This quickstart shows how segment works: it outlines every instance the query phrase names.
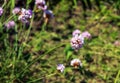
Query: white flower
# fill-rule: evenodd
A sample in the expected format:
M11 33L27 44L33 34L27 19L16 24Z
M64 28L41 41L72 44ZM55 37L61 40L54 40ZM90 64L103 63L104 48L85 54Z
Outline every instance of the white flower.
M82 64L80 60L78 59L73 59L70 64L70 65L75 67L76 68L80 66L82 66Z
M81 36L81 35L78 35L74 36L71 40L71 45L73 49L78 49L82 47L84 43L84 37Z
M65 68L66 67L62 64L58 64L57 66L57 70L61 72L63 72Z

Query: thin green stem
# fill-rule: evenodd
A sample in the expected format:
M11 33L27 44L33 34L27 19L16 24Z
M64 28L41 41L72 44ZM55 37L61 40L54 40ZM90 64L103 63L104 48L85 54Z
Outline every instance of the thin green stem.
M4 2L2 6L2 8L6 5L7 1L5 0L4 1Z
M114 83L117 83L118 78L119 80L120 71L120 70L119 70L115 79Z
M75 8L77 5L77 0L73 0Z
M11 0L11 12L14 7L15 5L15 0Z
M28 8L30 3L31 3L32 0L27 0L27 3L26 8Z
M14 17L14 15L10 16L3 24L4 24L10 20L10 19Z
M34 18L34 14L33 14L31 19L29 28L27 32L27 35L25 37L25 41L19 48L18 56L18 60L19 60L22 54L22 52L24 47L24 43L26 43L28 39L32 26L32 25ZM35 11L35 6L34 9ZM24 25L24 27L25 27L25 26Z
M12 79L14 79L15 74L15 70L16 60L16 56L13 56L12 69Z
M27 35L25 39L25 43L27 41L31 30L34 18L34 14L33 13L32 18L30 22L30 25L28 30ZM35 6L34 7L33 11L36 9Z
M18 26L16 24L15 29L16 32L15 37L15 42L16 40L15 47L15 52L19 51L18 50L18 36L17 31L18 33L17 28Z
M42 31L45 31L46 23L45 21L44 24L42 26Z

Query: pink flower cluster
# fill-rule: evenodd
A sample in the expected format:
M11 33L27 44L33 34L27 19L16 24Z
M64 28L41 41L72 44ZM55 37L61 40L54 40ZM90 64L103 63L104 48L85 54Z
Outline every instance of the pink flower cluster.
M7 29L13 28L15 26L15 22L14 21L10 21L6 23L5 26Z
M90 33L86 31L81 33L81 31L77 29L78 30L73 31L72 36L73 36L70 42L72 48L76 50L77 50L83 46L84 42L84 38L90 39L91 38L91 34Z
M14 15L18 15L18 20L19 20L23 23L29 23L29 19L31 18L33 13L32 10L28 9L29 10L22 8L17 7L15 8L14 8L12 12ZM43 12L43 17L48 19L53 18L53 14L51 10L47 10L47 6L45 0L36 0L35 3L35 4L37 7L37 8L42 10ZM2 11L1 12L2 14Z
M32 14L33 14L32 10L28 9L28 10L23 8L21 9L17 7L13 9L12 13L16 15L16 14L20 15L18 16L18 20L19 20L24 23L28 23L30 18L32 18Z
M24 23L28 23L30 21L28 21L32 16L32 10L27 10L23 8L22 8L21 12L19 13L21 13L18 18L18 20L20 20Z
M46 10L47 8L47 6L45 0L36 0L35 3L38 9Z
M77 50L78 49L82 47L84 43L84 38L80 35L75 35L73 38L72 36L71 43L72 48Z
M32 17L33 12L31 11L33 10L27 9L16 7L12 10L13 15L18 15L18 20L19 20L23 23L29 23L29 21ZM47 9L47 6L45 0L35 0L35 4L38 10L39 9L43 11L43 17L45 18L45 22L49 21L48 20L48 19L53 18L53 12L52 11ZM0 17L3 13L3 9L4 8L0 7ZM7 23L6 26L8 26Z
M87 39L91 39L91 35L88 31L84 31L86 32L81 33L82 36Z
M12 12L13 14L17 14L20 13L21 9L18 7L17 7L13 9Z
M47 9L47 6L45 0L36 0L35 3L38 9L39 9L43 10L44 14L43 12L43 17L48 19L53 18L53 12L52 11Z

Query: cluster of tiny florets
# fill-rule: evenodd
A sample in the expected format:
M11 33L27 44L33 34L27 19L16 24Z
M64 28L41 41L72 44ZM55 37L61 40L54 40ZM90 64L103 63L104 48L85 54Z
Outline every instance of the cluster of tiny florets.
M50 9L49 11L48 8L46 4L45 0L36 0L35 3L38 9L39 9L43 10L44 14L43 12L43 17L48 20L48 19L53 18L53 13Z
M76 35L80 35L81 33L81 31L77 29L73 31L72 36L75 37Z
M83 45L84 43L84 38L90 39L91 38L91 34L90 33L86 31L81 33L81 31L77 29L78 30L73 31L72 36L73 36L70 42L71 43L71 47L76 50L80 49Z
M13 9L12 12L14 14L19 14L21 10L19 7L17 7Z
M15 26L15 22L13 20L11 21L10 21L6 23L5 24L4 26L8 29L13 28Z
M18 15L18 20L19 20L23 23L29 23L29 19L32 18L32 14L33 14L32 10L28 9L28 10L23 8L15 7L12 11L13 15Z
M71 45L73 49L78 49L82 47L84 43L84 38L80 35L74 35L76 36L72 37L71 41Z
M24 23L28 23L28 21L31 17L32 19L32 10L27 10L23 8L22 8L20 12L20 14L18 18L18 20L20 20Z
M66 67L62 64L58 64L57 66L57 70L61 72L63 72L65 68Z
M91 34L87 31L83 32L81 34L84 38L89 39L91 39Z
M35 3L38 9L45 10L47 9L47 6L45 0L36 0Z

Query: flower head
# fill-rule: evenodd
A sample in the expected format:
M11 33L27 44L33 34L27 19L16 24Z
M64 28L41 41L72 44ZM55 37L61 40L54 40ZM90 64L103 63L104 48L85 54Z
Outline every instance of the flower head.
M3 9L4 8L0 7L0 17L3 13Z
M53 12L50 10L45 10L43 16L44 18L48 18L49 19L54 17Z
M81 35L78 35L74 36L71 40L71 44L72 48L77 50L78 49L82 47L84 43L84 39Z
M46 10L47 8L47 6L45 4L45 0L36 0L35 3L36 4L38 9Z
M22 7L21 13L18 18L18 20L20 20L24 23L28 23L30 21L28 21L32 16L32 11L31 10L27 10L23 8Z
M62 64L58 64L57 66L57 70L61 72L63 72L65 68L66 67Z
M41 4L45 5L45 0L36 0L35 3L36 4Z
M15 22L13 21L9 21L9 22L5 24L5 27L8 29L13 28L15 26Z
M81 31L77 29L73 31L72 35L73 37L77 35L80 35Z
M80 34L85 38L90 39L91 38L91 34L87 31L84 32Z
M14 14L18 14L20 12L20 8L17 7L13 9L12 12Z
M23 15L20 15L18 18L18 20L22 21L24 23L28 23L29 22L27 18Z
M28 9L30 10L27 10L23 8L22 7L21 14L22 15L24 15L26 19L27 18L31 18L32 16L32 10Z
M70 66L75 66L73 67L78 68L80 66L82 66L82 64L80 60L78 59L73 59L70 64L72 65Z

